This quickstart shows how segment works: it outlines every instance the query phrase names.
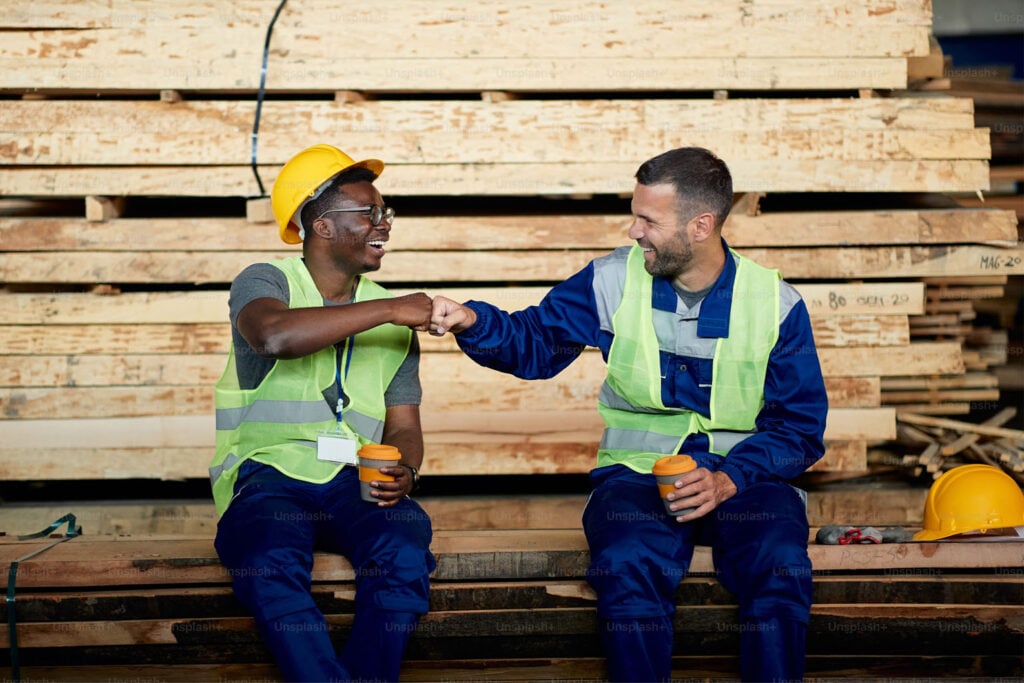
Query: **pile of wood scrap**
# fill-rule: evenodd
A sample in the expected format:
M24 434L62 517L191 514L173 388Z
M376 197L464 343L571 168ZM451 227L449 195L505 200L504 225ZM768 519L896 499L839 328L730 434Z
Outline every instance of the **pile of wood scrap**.
M1009 406L982 423L978 424L905 412L897 413L897 429L899 442L911 446L923 447L919 455L903 455L903 465L911 468L916 477L929 472L933 478L937 478L947 470L963 464L978 463L1000 467L1020 483L1024 483L1024 431L1003 427L1016 416L1016 409Z

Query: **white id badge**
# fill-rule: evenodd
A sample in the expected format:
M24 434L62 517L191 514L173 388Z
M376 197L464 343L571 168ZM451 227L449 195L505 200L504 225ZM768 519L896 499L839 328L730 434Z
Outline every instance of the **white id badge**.
M319 433L317 439L317 456L318 460L354 465L358 465L357 448L357 439L353 436L343 432L330 431Z

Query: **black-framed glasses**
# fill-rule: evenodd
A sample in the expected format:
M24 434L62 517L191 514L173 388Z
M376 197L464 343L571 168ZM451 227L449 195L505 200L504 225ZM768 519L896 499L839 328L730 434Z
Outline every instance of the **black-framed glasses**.
M314 220L318 220L329 213L336 212L368 212L370 220L372 226L378 226L382 221L386 221L391 226L395 217L395 212L394 208L388 206L368 205L367 206L335 209L327 210Z

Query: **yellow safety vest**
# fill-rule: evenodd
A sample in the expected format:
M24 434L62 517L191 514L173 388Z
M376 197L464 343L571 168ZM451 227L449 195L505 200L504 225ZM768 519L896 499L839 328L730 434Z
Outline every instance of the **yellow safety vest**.
M272 466L292 478L321 484L332 479L344 464L316 459L317 432L336 428L336 414L324 399L323 392L337 381L337 349L332 345L312 354L296 359L278 359L258 387L247 390L239 387L234 348L230 352L226 368L216 385L216 453L209 470L217 512L223 514L231 500L239 466L250 459ZM343 411L343 430L357 438L360 444L379 443L382 437L386 410L383 394L407 356L413 331L405 327L385 324L355 335L348 340L350 359L344 379L345 392L348 402ZM289 308L323 307L323 299L301 257L270 262L285 274L289 287ZM365 277L360 277L354 297L355 303L394 296Z
M764 384L769 357L779 337L780 272L763 267L729 250L738 260L731 302L728 337L718 339L714 353L709 417L687 409L666 407L662 402L660 356L651 307L653 279L644 267L643 251L635 245L628 256L622 299L612 319L614 338L608 355L607 376L598 407L606 425L598 452L598 467L619 463L639 472L649 473L658 457L677 453L688 435L700 432L708 435L711 452L725 456L731 448L756 430L755 420L764 403Z

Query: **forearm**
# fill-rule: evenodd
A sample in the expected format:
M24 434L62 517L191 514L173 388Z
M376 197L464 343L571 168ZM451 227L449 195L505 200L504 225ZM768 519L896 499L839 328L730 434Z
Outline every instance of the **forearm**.
M249 342L261 355L283 359L297 358L314 353L352 336L392 320L390 300L378 300L340 306L309 308L283 309L270 312L260 317L259 324L241 330Z
M401 454L401 463L420 469L423 460L424 450L424 445L419 413L419 406L393 406L388 408L388 413L382 437L382 443L396 447Z
M532 307L510 314L484 302L470 302L466 305L475 311L478 323L456 337L460 349L480 365L525 379L546 379L554 376L575 360L584 349L584 345L568 337L564 330L546 323L545 311L539 307Z

